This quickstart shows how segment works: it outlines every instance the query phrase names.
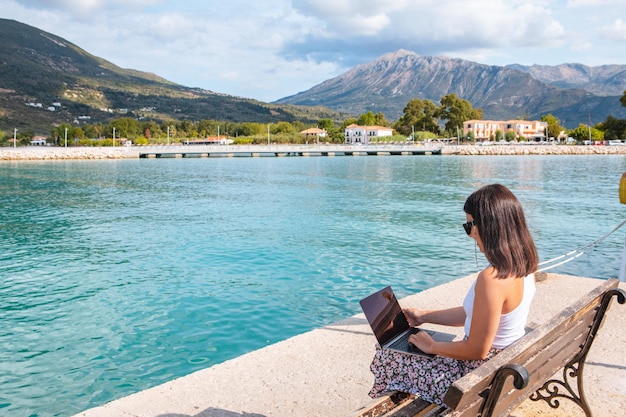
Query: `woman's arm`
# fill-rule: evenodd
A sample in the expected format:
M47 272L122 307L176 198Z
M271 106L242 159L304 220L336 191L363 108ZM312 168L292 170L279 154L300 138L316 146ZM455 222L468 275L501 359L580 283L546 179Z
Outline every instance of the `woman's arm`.
M409 341L425 352L453 358L467 360L484 359L488 354L496 334L505 298L507 280L495 278L495 270L490 267L480 273L477 279L475 290L475 298L470 333L467 339L456 342L436 342L424 331L410 337Z
M412 308L404 309L404 313L411 327L418 326L425 323L429 323L454 327L464 326L466 316L463 307L456 307L454 308L439 310L419 310Z

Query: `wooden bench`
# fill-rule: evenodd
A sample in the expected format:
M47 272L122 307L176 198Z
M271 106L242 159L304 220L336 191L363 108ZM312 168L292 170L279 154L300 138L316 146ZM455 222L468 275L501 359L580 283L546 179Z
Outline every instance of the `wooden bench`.
M454 383L444 397L445 406L437 406L405 393L396 392L383 397L367 410L362 410L354 417L435 417L440 416L455 417L459 416L500 417L508 416L520 403L529 398L534 401L545 401L551 408L558 408L562 399L569 399L578 405L588 417L593 416L583 390L583 371L587 355L602 324L605 314L614 296L620 304L626 303L626 292L618 288L618 280L611 279L604 282L544 324L531 330L522 338L476 369Z

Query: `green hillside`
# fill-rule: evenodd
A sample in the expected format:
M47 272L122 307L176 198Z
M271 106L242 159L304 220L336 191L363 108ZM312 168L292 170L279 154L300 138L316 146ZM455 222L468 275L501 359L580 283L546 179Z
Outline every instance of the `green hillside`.
M216 120L264 123L299 120L306 123L315 122L321 117L340 121L342 117L338 112L322 108L272 104L182 86L168 81L154 74L121 68L107 61L92 55L64 39L30 26L12 20L0 19L0 117L0 130L11 131L15 128L43 134L49 133L52 125L63 123L80 123L87 120L91 123L105 123L115 118L130 117L159 121L176 120Z

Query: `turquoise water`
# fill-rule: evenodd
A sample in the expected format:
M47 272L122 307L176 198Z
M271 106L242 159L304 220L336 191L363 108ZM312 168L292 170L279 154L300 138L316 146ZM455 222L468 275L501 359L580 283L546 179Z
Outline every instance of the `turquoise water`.
M626 208L618 203L618 182L626 167L625 156L425 157L380 157L160 159L150 160L15 162L0 164L1 217L0 294L0 416L66 416L192 372L359 312L358 299L388 283L403 296L477 271L473 242L463 233L463 201L473 189L493 181L508 185L524 204L542 259L549 259L590 243L609 232L625 218ZM620 229L588 253L553 271L602 278L618 276L626 230Z

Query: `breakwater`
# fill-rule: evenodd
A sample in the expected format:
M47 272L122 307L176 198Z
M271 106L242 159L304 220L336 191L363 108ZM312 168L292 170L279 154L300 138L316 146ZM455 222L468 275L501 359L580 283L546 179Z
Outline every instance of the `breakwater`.
M463 155L467 156L480 155L611 155L626 154L626 146L593 146L571 145L492 145L488 146L470 145L450 145L442 147L442 155Z
M120 147L116 148L110 147L72 147L68 148L60 147L34 147L0 148L0 161L23 160L81 160L138 158L138 150L135 150L131 147Z
M138 159L142 154L155 153L176 155L184 151L202 153L219 152L224 154L240 152L248 152L252 154L283 153L298 152L313 156L317 153L332 154L345 154L346 152L363 153L374 150L380 155L401 153L414 154L418 152L431 151L443 155L477 156L500 155L605 155L626 154L626 146L581 146L559 145L507 145L486 146L472 145L451 145L430 147L419 145L398 145L362 146L358 147L342 145L235 145L182 146L178 145L118 147L34 147L0 148L0 161L21 160L91 160L114 159Z

